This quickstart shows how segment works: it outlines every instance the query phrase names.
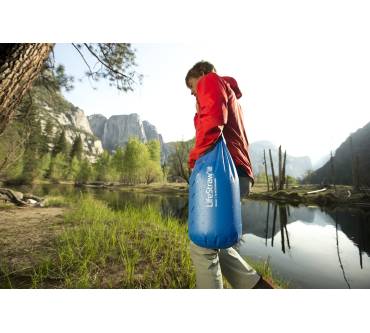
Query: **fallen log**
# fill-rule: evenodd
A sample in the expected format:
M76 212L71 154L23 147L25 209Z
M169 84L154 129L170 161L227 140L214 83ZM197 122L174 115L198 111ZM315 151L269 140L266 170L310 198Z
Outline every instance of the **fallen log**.
M328 188L323 188L323 189L312 191L306 192L306 194L313 194L326 191L327 189Z
M28 193L27 194L23 194L22 192L15 191L11 189L7 188L1 188L0 186L0 198L3 200L11 202L16 205L24 207L29 206L41 206L43 205L43 201L44 199Z

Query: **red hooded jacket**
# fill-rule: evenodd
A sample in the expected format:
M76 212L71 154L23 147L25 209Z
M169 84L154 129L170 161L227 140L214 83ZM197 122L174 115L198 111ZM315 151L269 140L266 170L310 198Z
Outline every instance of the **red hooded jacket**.
M243 168L249 177L253 178L253 173L248 149L249 145L244 126L243 119L243 113L240 105L237 101L242 95L237 84L236 80L230 77L221 77L212 72L207 74L200 79L197 84L197 95L198 111L194 117L194 123L196 131L195 147L190 151L188 163L190 168L193 168L197 159L208 150L209 150L221 135L221 131L218 126L224 125L223 132L226 143L235 165Z

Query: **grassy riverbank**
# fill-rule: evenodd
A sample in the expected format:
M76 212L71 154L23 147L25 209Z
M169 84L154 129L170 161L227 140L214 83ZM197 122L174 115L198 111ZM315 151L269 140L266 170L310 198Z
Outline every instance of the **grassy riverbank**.
M123 211L114 211L108 208L106 204L88 196L83 198L68 211L64 217L65 229L55 241L55 252L53 256L43 259L34 269L32 276L32 288L46 287L73 288L194 288L194 275L187 249L188 243L185 226L170 218L163 219L158 212L149 206L145 207L140 211L129 206Z
M265 280L266 280L277 289L285 289L289 288L289 282L285 281L281 278L272 272L272 270L268 260L264 261L258 261L253 259L249 257L245 257L245 260L256 270L259 275L263 276Z
M163 218L157 210L150 206L145 206L139 209L130 206L118 211L110 209L104 202L94 199L90 194L70 199L62 196L56 197L48 197L45 201L46 208L19 208L7 209L0 227L2 234L0 256L3 260L0 265L0 287L5 288L173 288L195 288L195 277L189 254L187 227L174 218ZM268 270L258 270L268 277ZM253 262L257 269L260 264Z

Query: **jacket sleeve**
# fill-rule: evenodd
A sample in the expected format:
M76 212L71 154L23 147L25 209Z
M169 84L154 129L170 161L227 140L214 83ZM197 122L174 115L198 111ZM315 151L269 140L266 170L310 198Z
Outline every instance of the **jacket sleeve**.
M227 104L227 96L224 84L217 76L210 74L212 75L207 75L200 80L197 87L197 97L199 108L198 116L199 116L196 127L196 139L194 148L190 151L188 163L190 168L193 168L196 160L209 149L210 149L217 140L221 134L221 130L218 126L226 125L228 113Z

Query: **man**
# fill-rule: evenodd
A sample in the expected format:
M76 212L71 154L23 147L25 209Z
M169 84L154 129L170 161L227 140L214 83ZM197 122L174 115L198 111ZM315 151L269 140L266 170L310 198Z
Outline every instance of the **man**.
M235 79L228 77L222 77L217 74L213 65L206 61L202 61L195 64L188 72L185 79L186 84L196 98L196 107L197 111L194 118L194 124L196 131L195 147L190 151L188 164L191 170L199 157L211 149L222 133L223 133L227 146L235 164L239 178L241 197L247 195L253 182L253 174L248 149L248 142L244 127L242 110L237 99L242 96ZM257 272L244 261L234 248L220 249L207 249L190 242L190 254L195 267L197 288L223 288L222 274L224 275L233 288L272 288L269 284L259 276Z

